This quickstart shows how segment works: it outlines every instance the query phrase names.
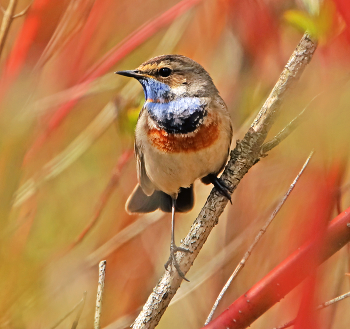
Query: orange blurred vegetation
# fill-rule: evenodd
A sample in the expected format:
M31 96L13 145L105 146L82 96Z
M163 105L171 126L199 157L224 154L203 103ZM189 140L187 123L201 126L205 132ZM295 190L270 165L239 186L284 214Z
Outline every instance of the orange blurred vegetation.
M169 53L184 54L202 64L212 76L229 108L235 129L234 141L243 137L257 111L268 95L305 29L309 29L319 40L319 48L298 85L283 104L283 113L273 127L270 138L288 123L316 96L308 108L308 118L299 128L248 173L233 195L233 206L228 206L188 275L191 283L184 283L159 324L159 328L201 328L218 293L280 198L288 188L312 149L315 155L286 204L219 306L217 315L267 273L340 211L348 207L350 179L348 171L350 130L350 2L346 0L181 0L117 0L17 0L15 14L30 6L23 16L12 19L0 55L0 263L0 328L51 328L80 301L86 290L87 298L78 327L92 329L100 259L108 260L102 316L102 328L123 328L130 325L162 273L169 253L170 217L157 212L144 216L128 216L124 210L125 201L136 183L136 167L132 155L134 126L144 99L141 85L113 74L115 70L132 69L153 56ZM309 286L302 285L253 324L251 328L272 328L300 315L299 304L317 305L349 290L349 249L344 248L320 267ZM318 328L350 328L349 300L345 300L319 313ZM210 188L196 182L196 203L193 211L177 216L176 239L184 237L209 194ZM74 312L56 328L70 328L76 316ZM0 0L5 11L13 0ZM225 255L215 264L218 254Z

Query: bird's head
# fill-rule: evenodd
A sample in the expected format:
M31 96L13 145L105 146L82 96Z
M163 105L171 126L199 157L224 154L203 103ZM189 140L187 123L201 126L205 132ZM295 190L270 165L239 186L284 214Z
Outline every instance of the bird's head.
M181 55L163 55L150 59L142 64L134 70L120 71L115 73L125 76L135 78L142 84L145 94L146 100L150 100L158 102L168 102L178 98L189 97L211 97L217 94L218 92L210 76L204 68L199 64L191 59Z

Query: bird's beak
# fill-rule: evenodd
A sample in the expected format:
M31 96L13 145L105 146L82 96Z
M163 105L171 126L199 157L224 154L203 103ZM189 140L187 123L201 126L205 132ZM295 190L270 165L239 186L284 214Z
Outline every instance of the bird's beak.
M123 71L118 71L114 73L117 74L128 77L132 77L138 79L144 77L144 75L140 73L138 72L140 71L134 70L127 70Z

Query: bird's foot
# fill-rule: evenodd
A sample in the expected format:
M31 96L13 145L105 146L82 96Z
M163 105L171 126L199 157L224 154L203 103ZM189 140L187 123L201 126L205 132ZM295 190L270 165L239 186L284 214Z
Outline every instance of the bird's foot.
M220 178L214 175L213 174L210 178L212 183L219 192L221 194L227 198L230 202L232 204L231 196L229 193L229 188L224 181Z
M180 251L183 252L188 252L193 253L189 249L181 247L176 246L175 244L171 243L170 248L170 255L168 260L164 265L166 270L168 269L169 265L173 264L177 272L181 278L188 282L190 282L189 281L181 270L179 265L176 259L176 257L175 253Z

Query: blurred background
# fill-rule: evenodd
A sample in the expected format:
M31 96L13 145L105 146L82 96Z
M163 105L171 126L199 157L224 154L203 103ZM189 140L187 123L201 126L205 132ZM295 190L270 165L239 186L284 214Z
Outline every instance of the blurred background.
M169 254L170 232L170 215L157 212L143 216L129 216L124 209L125 201L137 182L133 149L134 129L144 98L141 86L135 81L113 74L117 70L132 69L153 56L172 53L185 55L202 64L211 75L230 111L235 131L232 148L244 135L306 29L319 39L319 47L296 87L284 102L282 112L269 135L270 139L308 105L307 118L293 134L250 170L233 195L233 205L228 206L187 276L191 283L184 282L157 328L202 328L217 295L260 229L299 171L313 148L315 155L287 202L220 304L217 315L313 234L317 226L331 219L349 206L350 177L347 168L349 154L350 90L349 79L350 57L350 3L346 0L151 0L17 0L0 0L4 10L0 37L0 328L70 328L77 315L77 309L57 326L58 322L78 304L86 291L86 298L78 328L93 328L99 261L107 259L105 291L102 315L102 328L125 328L132 323L163 272ZM349 250L345 247L319 268L315 293L308 300L316 305L349 291ZM277 327L297 315L304 289L302 285L252 325L253 329ZM349 301L345 300L318 313L320 328L350 328ZM185 236L212 188L196 182L196 206L190 213L177 215L176 232L177 242Z

